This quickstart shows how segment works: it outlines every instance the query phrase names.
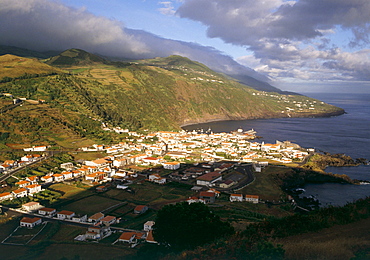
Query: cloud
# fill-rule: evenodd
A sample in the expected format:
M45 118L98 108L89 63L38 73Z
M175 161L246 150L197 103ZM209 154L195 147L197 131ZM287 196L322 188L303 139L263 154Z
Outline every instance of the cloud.
M293 78L323 80L337 79L348 80L366 80L367 76L365 72L369 64L369 55L366 49L360 52L344 52L331 42L331 37L340 31L348 33L347 47L367 47L370 42L370 1L366 0L298 0L294 1L274 0L257 1L253 0L187 0L177 11L177 15L200 22L207 26L207 35L212 38L220 38L227 43L246 47L254 53L254 60L255 70L274 78ZM251 58L239 58L245 64L250 64Z
M175 15L176 12L172 2L170 1L161 1L163 2L159 2L159 4L165 6L163 7L158 9L162 14L167 15Z
M119 22L102 17L95 16L83 9L77 9L65 6L57 2L53 2L44 0L29 0L25 1L15 0L0 0L1 7L0 10L0 44L29 48L35 50L61 50L77 47L92 52L98 52L104 55L110 55L114 54L124 56L141 55L148 52L148 46L138 41L132 36L127 34L122 30L123 24Z
M77 9L65 6L58 2L43 0L0 0L0 45L11 45L41 51L57 50L61 51L71 48L79 48L90 52L112 57L138 59L169 56L175 54L185 56L191 59L205 64L215 70L235 74L245 74L265 81L269 79L255 71L239 64L230 57L211 47L202 46L194 43L166 39L144 31L126 28L121 22L94 15L84 9ZM167 7L167 12L172 10L171 1L159 2Z

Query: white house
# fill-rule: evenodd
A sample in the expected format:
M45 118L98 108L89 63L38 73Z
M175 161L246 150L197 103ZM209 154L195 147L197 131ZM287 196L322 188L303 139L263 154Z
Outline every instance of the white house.
M64 176L62 174L56 173L57 174L53 174L53 176L52 176L55 182L60 182L64 181Z
M0 196L0 201L3 201L8 200L13 198L13 195L9 192L3 192L5 193L1 193Z
M60 219L64 220L65 219L69 219L71 220L75 215L75 213L70 211L64 210L61 211L57 213L57 218Z
M164 169L175 170L179 169L181 165L181 163L179 162L166 162L162 164L164 168Z
M143 158L142 161L147 164L151 165L155 165L159 164L160 160L160 158L150 157L145 157L147 158Z
M88 222L95 223L99 222L100 220L104 218L104 214L100 212L96 213L88 218Z
M14 197L26 197L28 194L27 189L23 188L22 188L12 191Z
M166 178L164 178L157 174L153 174L149 175L149 181L154 182L160 184L165 184L166 182Z
M148 231L152 230L155 223L154 221L148 221L144 223L144 229L143 227L144 231Z
M64 180L72 179L73 177L73 173L71 172L63 172L61 173L63 176Z
M37 210L44 207L42 205L41 206L39 202L28 202L30 203L26 203L22 205L22 209L24 209L26 211L32 211Z
M31 194L32 194L40 192L42 190L42 186L38 184L31 184L33 185L29 185L25 187L30 195Z
M44 176L43 175L40 179L40 180L46 182L44 183L49 183L53 182L53 177L48 175Z
M243 200L243 195L241 194L231 194L229 199L230 199L231 202L242 202Z
M55 211L57 210L53 208L49 208L43 207L45 208L42 208L38 210L38 214L51 217L55 215L57 211Z
M42 223L42 219L37 217L31 218L27 217L23 217L20 222L20 226L30 228L32 228Z
M246 195L245 197L245 201L255 203L255 204L259 202L259 196L255 195Z

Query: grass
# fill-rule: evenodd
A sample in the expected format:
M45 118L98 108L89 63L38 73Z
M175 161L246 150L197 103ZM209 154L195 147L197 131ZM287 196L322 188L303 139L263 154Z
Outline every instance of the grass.
M63 206L63 209L72 211L77 213L78 214L85 214L89 215L89 216L98 212L100 212L110 207L118 204L122 202L115 200L99 196L90 196L71 203Z
M23 245L27 244L27 242L34 238L37 234L39 232L44 228L44 225L39 225L31 229L24 227L18 227L16 231L7 239L6 239L5 243L18 244L23 244Z
M255 177L255 181L236 193L241 193L245 195L259 195L261 200L267 200L271 201L273 200L277 201L281 199L284 194L281 189L279 185L274 178L274 172L280 169L276 167L268 167L261 173L254 173Z
M51 240L59 242L72 242L75 237L86 232L87 230L87 228L85 227L81 227L72 225L68 225L65 224L61 225L59 230L55 235L51 237Z
M96 260L117 259L122 259L127 256L134 255L136 252L136 250L120 247L112 247L111 245L95 244L79 244L53 244L49 246L38 255L36 259L41 260L46 260L55 259L56 255L58 259L92 259Z
M170 184L162 185L155 184L148 182L144 182L141 184L134 184L130 186L135 192L134 194L125 191L113 189L106 192L105 196L121 200L125 200L132 203L137 204L145 204L149 206L160 204L165 204L166 202L170 202L175 199L186 199L194 193L189 189L182 188L178 188Z
M51 189L57 191L61 192L63 195L59 198L62 199L68 199L68 200L72 199L76 199L85 197L93 194L92 192L81 188L76 187L72 185L68 185L60 183L58 183L50 186Z
M368 228L370 225L370 218L346 225L339 225L316 232L312 233L306 233L301 235L293 236L277 240L274 242L282 244L286 252L284 257L288 260L301 259L327 259L344 260L353 258L358 252L367 250L367 257L366 255L358 259L369 259L370 255L369 253L370 245L370 234Z
M131 211L127 214L123 216L121 221L117 226L131 229L142 230L143 228L143 224L148 221L156 219L155 218L156 212L153 210L149 209L148 211L142 214L136 214Z

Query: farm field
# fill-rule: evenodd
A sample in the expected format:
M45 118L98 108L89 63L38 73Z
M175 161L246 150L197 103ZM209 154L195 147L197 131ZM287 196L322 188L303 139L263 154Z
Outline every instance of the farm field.
M132 193L125 191L114 189L108 191L103 195L112 198L122 200L136 204L145 204L151 206L158 207L159 205L163 205L172 201L179 200L184 200L191 196L195 193L191 191L189 187L177 187L176 184L170 183L163 185L154 184L149 182L142 182L144 183L130 185L130 187L134 192Z
M90 196L76 201L71 201L71 203L69 204L65 204L63 205L63 209L75 212L78 214L87 214L88 216L105 210L113 206L121 203L121 201L116 200L95 195L94 196Z
M76 199L88 196L93 194L91 191L76 187L77 186L62 184L64 183L58 183L50 186L50 189L60 192L63 194L61 198L60 196L60 199Z

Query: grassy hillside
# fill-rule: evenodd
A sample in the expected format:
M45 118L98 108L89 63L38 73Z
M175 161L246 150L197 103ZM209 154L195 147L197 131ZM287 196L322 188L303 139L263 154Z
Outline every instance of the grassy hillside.
M0 82L10 81L10 79L14 78L25 77L23 78L29 77L33 77L41 75L47 75L54 74L63 72L59 69L43 63L36 59L25 58L9 54L5 54L7 55L0 56Z
M20 142L42 140L58 142L59 135L95 138L109 140L116 137L102 132L100 128L102 122L131 129L172 130L180 129L181 125L217 120L309 116L318 116L343 113L341 109L304 96L285 95L257 91L214 72L201 64L179 56L173 56L129 63L107 61L99 57L80 50L72 49L46 61L51 66L35 60L6 55L0 58L8 63L1 69L3 82L0 86L0 92L10 93L15 96L35 100L45 100L46 104L19 106L6 112L0 121L0 133L10 133L9 140ZM0 105L7 106L12 99L2 97ZM29 118L32 124L25 124Z

